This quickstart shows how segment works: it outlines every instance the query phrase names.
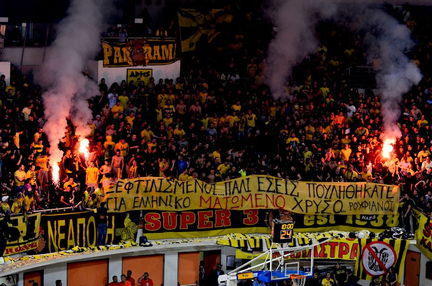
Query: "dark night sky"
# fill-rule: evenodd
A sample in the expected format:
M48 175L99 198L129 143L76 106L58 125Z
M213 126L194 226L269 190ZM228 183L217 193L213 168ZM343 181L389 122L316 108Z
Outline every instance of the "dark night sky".
M15 23L28 22L56 22L63 18L70 1L71 0L0 0L0 16L5 17L9 17L9 22ZM114 0L116 9L118 13L116 13L121 20L120 22L126 22L133 21L134 15L134 0Z

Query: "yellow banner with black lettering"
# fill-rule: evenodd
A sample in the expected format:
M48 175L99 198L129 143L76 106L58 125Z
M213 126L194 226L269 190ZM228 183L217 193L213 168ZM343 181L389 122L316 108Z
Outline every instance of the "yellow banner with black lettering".
M423 254L431 260L432 260L432 223L431 219L426 216L426 215L415 209L414 211L414 215L417 219L418 227L415 233L415 237L417 242L417 246Z
M127 83L130 84L135 83L133 84L138 85L141 83L145 85L147 85L150 79L153 75L153 70L151 69L127 69Z
M40 231L41 213L33 213L35 214L17 215L11 216L8 226L9 226L7 230L9 239L8 239L5 251L3 256L7 256L25 252L37 249L39 246Z
M102 42L103 58L103 67L115 67L136 66L141 65L145 66L150 65L161 65L173 63L177 60L176 43L176 39L166 39L162 40L150 39L136 39L130 40L124 43L116 42Z
M342 215L381 214L394 214L398 211L399 186L359 182L354 183L344 182L340 183L305 182L293 181L265 175L253 175L215 183L208 183L198 180L181 181L155 177L145 177L133 179L118 180L106 193L106 201L110 212L123 212L133 210L177 210L175 211L206 209L223 209L236 210L259 209L281 209L300 214L338 214Z

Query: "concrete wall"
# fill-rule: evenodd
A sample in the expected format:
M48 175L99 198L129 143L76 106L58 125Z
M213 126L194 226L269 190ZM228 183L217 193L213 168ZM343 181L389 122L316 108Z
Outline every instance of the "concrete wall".
M208 251L221 250L227 247L204 242L193 245L186 244L179 246L175 244L166 246L160 245L156 245L152 247L138 247L121 249L113 251L101 252L63 257L56 260L48 260L34 264L28 264L3 271L0 275L6 277L0 277L0 284L8 276L16 276L17 282L16 286L25 286L23 278L25 273L36 271L43 271L43 277L44 285L49 286L55 285L55 280L61 280L64 286L68 286L68 263L86 263L103 259L108 260L108 282L112 282L112 276L116 275L120 279L121 274L125 272L125 259L133 258L144 259L148 256L161 256L163 262L157 269L162 273L164 286L177 286L179 263L179 253L192 252L204 252ZM143 274L138 271L133 271L133 277L136 279ZM142 269L147 268L144 263ZM12 284L7 284L7 286L12 286ZM229 251L224 252L229 254ZM147 267L148 270L152 267Z
M417 247L416 245L412 244L411 244L409 248L410 251L414 251L415 252L420 253L420 269L419 282L419 286L428 285L432 285L432 280L426 278L426 262L430 261L429 260Z
M61 280L63 286L67 286L67 266L66 262L61 264L56 264L51 266L44 269L44 285L51 286L51 285L55 285L56 280Z
M127 73L127 69L131 68L138 69L144 68L147 69L152 69L153 73L153 77L157 80L167 78L174 79L180 76L180 60L168 65L146 66L123 67L115 68L104 68L102 61L89 60L85 69L89 73L91 77L99 82L101 78L105 78L108 85L110 85L115 82L121 82L122 80L126 80ZM9 80L10 72L10 63L19 67L20 67L22 57L23 72L27 73L32 71L37 72L44 61L49 50L42 47L34 47L26 48L23 55L23 49L18 47L4 48L0 59L8 62L0 62L0 74L4 73ZM61 67L61 63L59 63L59 67ZM5 72L9 70L9 74Z
M10 62L0 62L0 75L5 75L5 79L7 84L11 83L10 82L10 66L11 66Z
M23 65L28 66L38 66L42 64L44 58L45 48L41 47L26 47L24 51L24 56L22 53L23 49L19 47L10 47L3 49L1 59L9 61L15 65L20 66L21 62L21 58L23 58Z

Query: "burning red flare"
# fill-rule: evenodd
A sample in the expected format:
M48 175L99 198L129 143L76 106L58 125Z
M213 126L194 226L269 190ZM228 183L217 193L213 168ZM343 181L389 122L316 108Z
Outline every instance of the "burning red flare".
M55 185L58 185L60 178L60 169L58 165L58 164L55 163L51 165L52 169L52 180Z
M391 157L391 153L392 153L394 148L393 145L395 144L396 140L395 138L388 138L384 140L382 150L382 157L385 159L390 159Z
M89 140L87 139L82 139L80 142L79 152L83 154L86 160L88 159L90 154L89 149Z

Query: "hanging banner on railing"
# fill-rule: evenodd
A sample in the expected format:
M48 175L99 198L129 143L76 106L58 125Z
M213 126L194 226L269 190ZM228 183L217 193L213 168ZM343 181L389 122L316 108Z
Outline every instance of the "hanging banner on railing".
M294 253L285 259L310 259L313 253L314 259L329 259L348 260L355 261L355 273L360 279L367 280L371 280L370 270L380 270L381 264L385 264L395 268L396 273L402 273L407 251L409 247L409 240L399 239L363 239L342 237L338 238L338 232L328 232L324 233L310 234L306 236L302 234L294 235L292 242L283 245L286 247L307 246L326 238L333 238L332 240L316 246L312 249L307 249ZM218 244L237 248L236 255L236 259L252 259L270 249L277 247L270 241L270 236L258 235L230 234L218 240ZM280 253L274 252L274 258L280 256ZM380 248L379 244L384 244L387 248ZM377 273L377 275L384 275L383 271ZM399 281L402 281L402 275L399 275ZM375 253L369 255L368 251ZM266 259L265 255L261 258Z
M315 215L320 214L358 215L367 214L375 215L384 214L391 215L396 213L398 209L399 191L399 186L360 182L354 183L343 182L339 183L303 182L287 180L280 178L262 175L254 175L215 183L208 183L198 180L180 181L163 178L147 177L133 179L119 180L105 193L109 211L114 212L123 212L133 210L171 210L176 211L210 209L244 210L253 209L283 209L294 213Z
M70 249L75 246L82 247L97 246L97 226L95 213L90 211L83 211L81 212L75 212L51 214L43 214L41 226L44 231L45 248L42 252L53 252ZM115 228L116 228L114 216L109 216L106 243L111 245L115 240Z
M11 216L8 230L9 234L8 235L10 239L8 240L4 255L5 256L26 252L37 249L39 245L40 227L41 216L39 212L34 214L18 215Z
M295 232L316 232L339 231L345 231L352 232L366 229L372 232L380 232L392 227L397 227L399 223L399 214L397 213L394 215L310 215L292 214L295 222Z
M432 221L427 216L416 209L414 211L414 215L417 219L418 228L416 229L415 236L417 242L417 246L423 254L431 260L432 260Z
M270 233L266 220L267 212L258 210L242 210L244 211L216 210L195 210L179 212L165 211L148 211L144 212L143 221L143 233L150 239L179 238L210 237L228 234L233 232L246 233Z
M395 269L395 273L403 273L405 265L406 254L409 247L409 240L403 239L385 239L381 240L375 239L359 239L359 258L356 262L356 276L363 280L372 280L374 276L381 276L387 273L388 269L392 267ZM402 282L403 275L398 275L398 281Z
M129 40L124 43L114 42L116 43L108 42L102 42L103 56L103 67L145 66L152 65L163 65L172 63L177 60L176 45L176 39L136 39L134 40Z
M273 211L265 210L238 210L207 209L203 210L175 211L132 211L121 213L110 213L108 217L108 227L106 244L118 243L122 241L135 241L138 229L141 226L144 234L150 239L177 238L194 238L218 236L235 232L246 234L256 233L269 234L270 230L269 222L274 218ZM97 229L95 212L88 211L53 214L42 214L42 220L43 238L45 246L44 252L52 252L70 249L75 246L82 247L91 247L97 245ZM322 232L342 230L347 231L356 231L366 229L370 231L380 231L397 225L397 216L388 216L384 215L370 216L317 215L313 216L309 215L293 214L295 233L308 232Z
M52 214L42 214L42 220L43 238L45 246L42 252L53 252L70 249L74 247L93 247L98 245L97 236L97 216L95 211L81 211L77 212ZM140 220L140 211L124 213L109 214L107 220L107 235L104 244L115 244L128 241L135 241Z

